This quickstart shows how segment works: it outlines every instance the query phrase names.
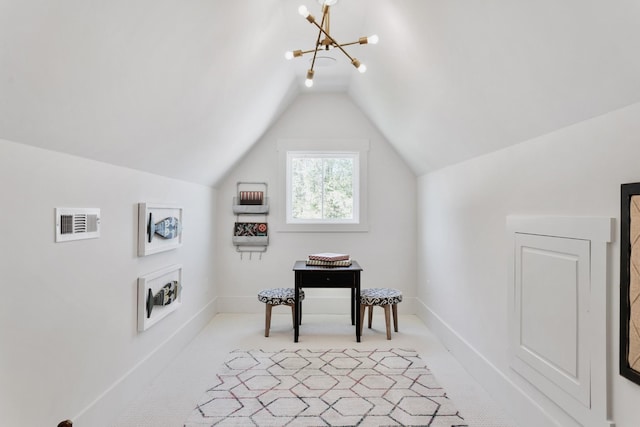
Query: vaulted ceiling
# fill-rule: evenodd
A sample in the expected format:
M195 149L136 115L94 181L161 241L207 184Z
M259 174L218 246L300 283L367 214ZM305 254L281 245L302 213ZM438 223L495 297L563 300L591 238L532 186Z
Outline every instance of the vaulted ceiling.
M316 0L0 0L0 138L213 186L244 155L299 93L318 91L345 91L404 158L416 175L490 152L607 112L640 101L640 2L633 0L342 0L331 8L331 31L339 42L377 33L381 42L374 46L353 46L348 50L369 67L365 74L358 73L337 51L335 66L318 68L313 89L302 85L308 64L306 57L285 61L284 50L312 48L318 31L296 12L302 3L318 18L322 13Z

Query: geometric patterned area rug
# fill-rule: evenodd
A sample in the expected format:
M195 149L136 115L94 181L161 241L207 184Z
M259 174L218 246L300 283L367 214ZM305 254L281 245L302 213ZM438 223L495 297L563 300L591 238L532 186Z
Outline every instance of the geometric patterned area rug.
M216 382L200 399L197 406L185 423L184 427L223 426L404 426L463 427L468 425L415 351L399 349L362 351L353 349L307 350L300 349L269 352L258 350L237 350L230 353Z

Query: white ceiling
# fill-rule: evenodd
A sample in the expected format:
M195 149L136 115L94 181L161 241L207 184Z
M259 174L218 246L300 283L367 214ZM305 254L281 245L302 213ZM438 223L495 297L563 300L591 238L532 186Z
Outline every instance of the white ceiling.
M298 93L311 91L302 85L308 64L306 57L285 61L284 50L311 49L318 31L296 13L302 3L319 19L320 7L315 0L0 0L0 138L50 149L212 186L243 156ZM341 0L332 8L331 33L341 43L377 32L381 42L374 46L353 46L348 50L369 67L362 76L338 54L335 67L317 68L313 91L346 91L408 163L417 175L510 145L607 112L640 101L640 1L632 0Z

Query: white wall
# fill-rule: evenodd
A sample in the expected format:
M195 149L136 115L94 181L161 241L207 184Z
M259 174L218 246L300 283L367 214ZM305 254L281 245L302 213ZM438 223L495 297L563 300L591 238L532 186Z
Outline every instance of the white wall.
M550 425L552 419L566 426L569 421L509 369L507 357L507 242L505 228L505 216L514 214L539 215L603 216L616 218L616 238L610 249L610 274L608 342L613 419L618 427L634 427L638 425L637 405L640 400L640 387L618 375L619 253L620 184L640 181L640 103L575 125L503 150L425 175L418 179L419 243L418 296L422 305L421 315L469 369L523 426ZM537 401L548 413L548 419L535 410L523 393Z
M0 263L0 425L33 427L53 426L65 418L72 418L77 426L106 427L123 406L138 395L148 382L214 314L214 231L216 191L210 188L5 141L0 139L1 246ZM142 334L137 332L136 317L137 303L136 280L140 276L171 264L182 264L184 290L182 307ZM137 202L174 203L184 207L183 248L141 258L137 257ZM54 207L96 207L101 209L101 238L54 244Z
M292 287L294 278L292 270L294 262L316 252L347 252L363 266L362 287L396 287L404 292L405 300L400 307L400 313L413 313L412 302L415 294L416 270L415 266L416 182L415 177L396 153L345 94L302 94L287 110L219 186L219 201L217 211L219 244L218 253L219 259L220 311L262 312L264 305L257 301L257 292L264 287ZM315 139L368 139L370 143L368 162L369 231L352 233L295 233L278 231L278 225L283 222L282 198L284 189L278 187L278 168L277 143L279 139ZM260 261L255 254L251 260L246 255L241 259L231 241L234 219L231 206L237 181L264 181L268 182L271 207L268 219L270 230L270 245ZM308 289L303 312L348 313L348 294L346 290Z

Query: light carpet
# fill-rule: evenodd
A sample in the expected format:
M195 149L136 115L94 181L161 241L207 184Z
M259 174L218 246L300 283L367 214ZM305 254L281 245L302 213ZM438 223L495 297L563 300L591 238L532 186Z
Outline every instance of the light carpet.
M397 349L379 350L364 350L344 349L318 350L299 349L270 352L259 350L237 350L230 353L216 382L201 398L197 406L185 423L185 427L220 426L401 426L468 427L463 418L417 353L412 350Z

